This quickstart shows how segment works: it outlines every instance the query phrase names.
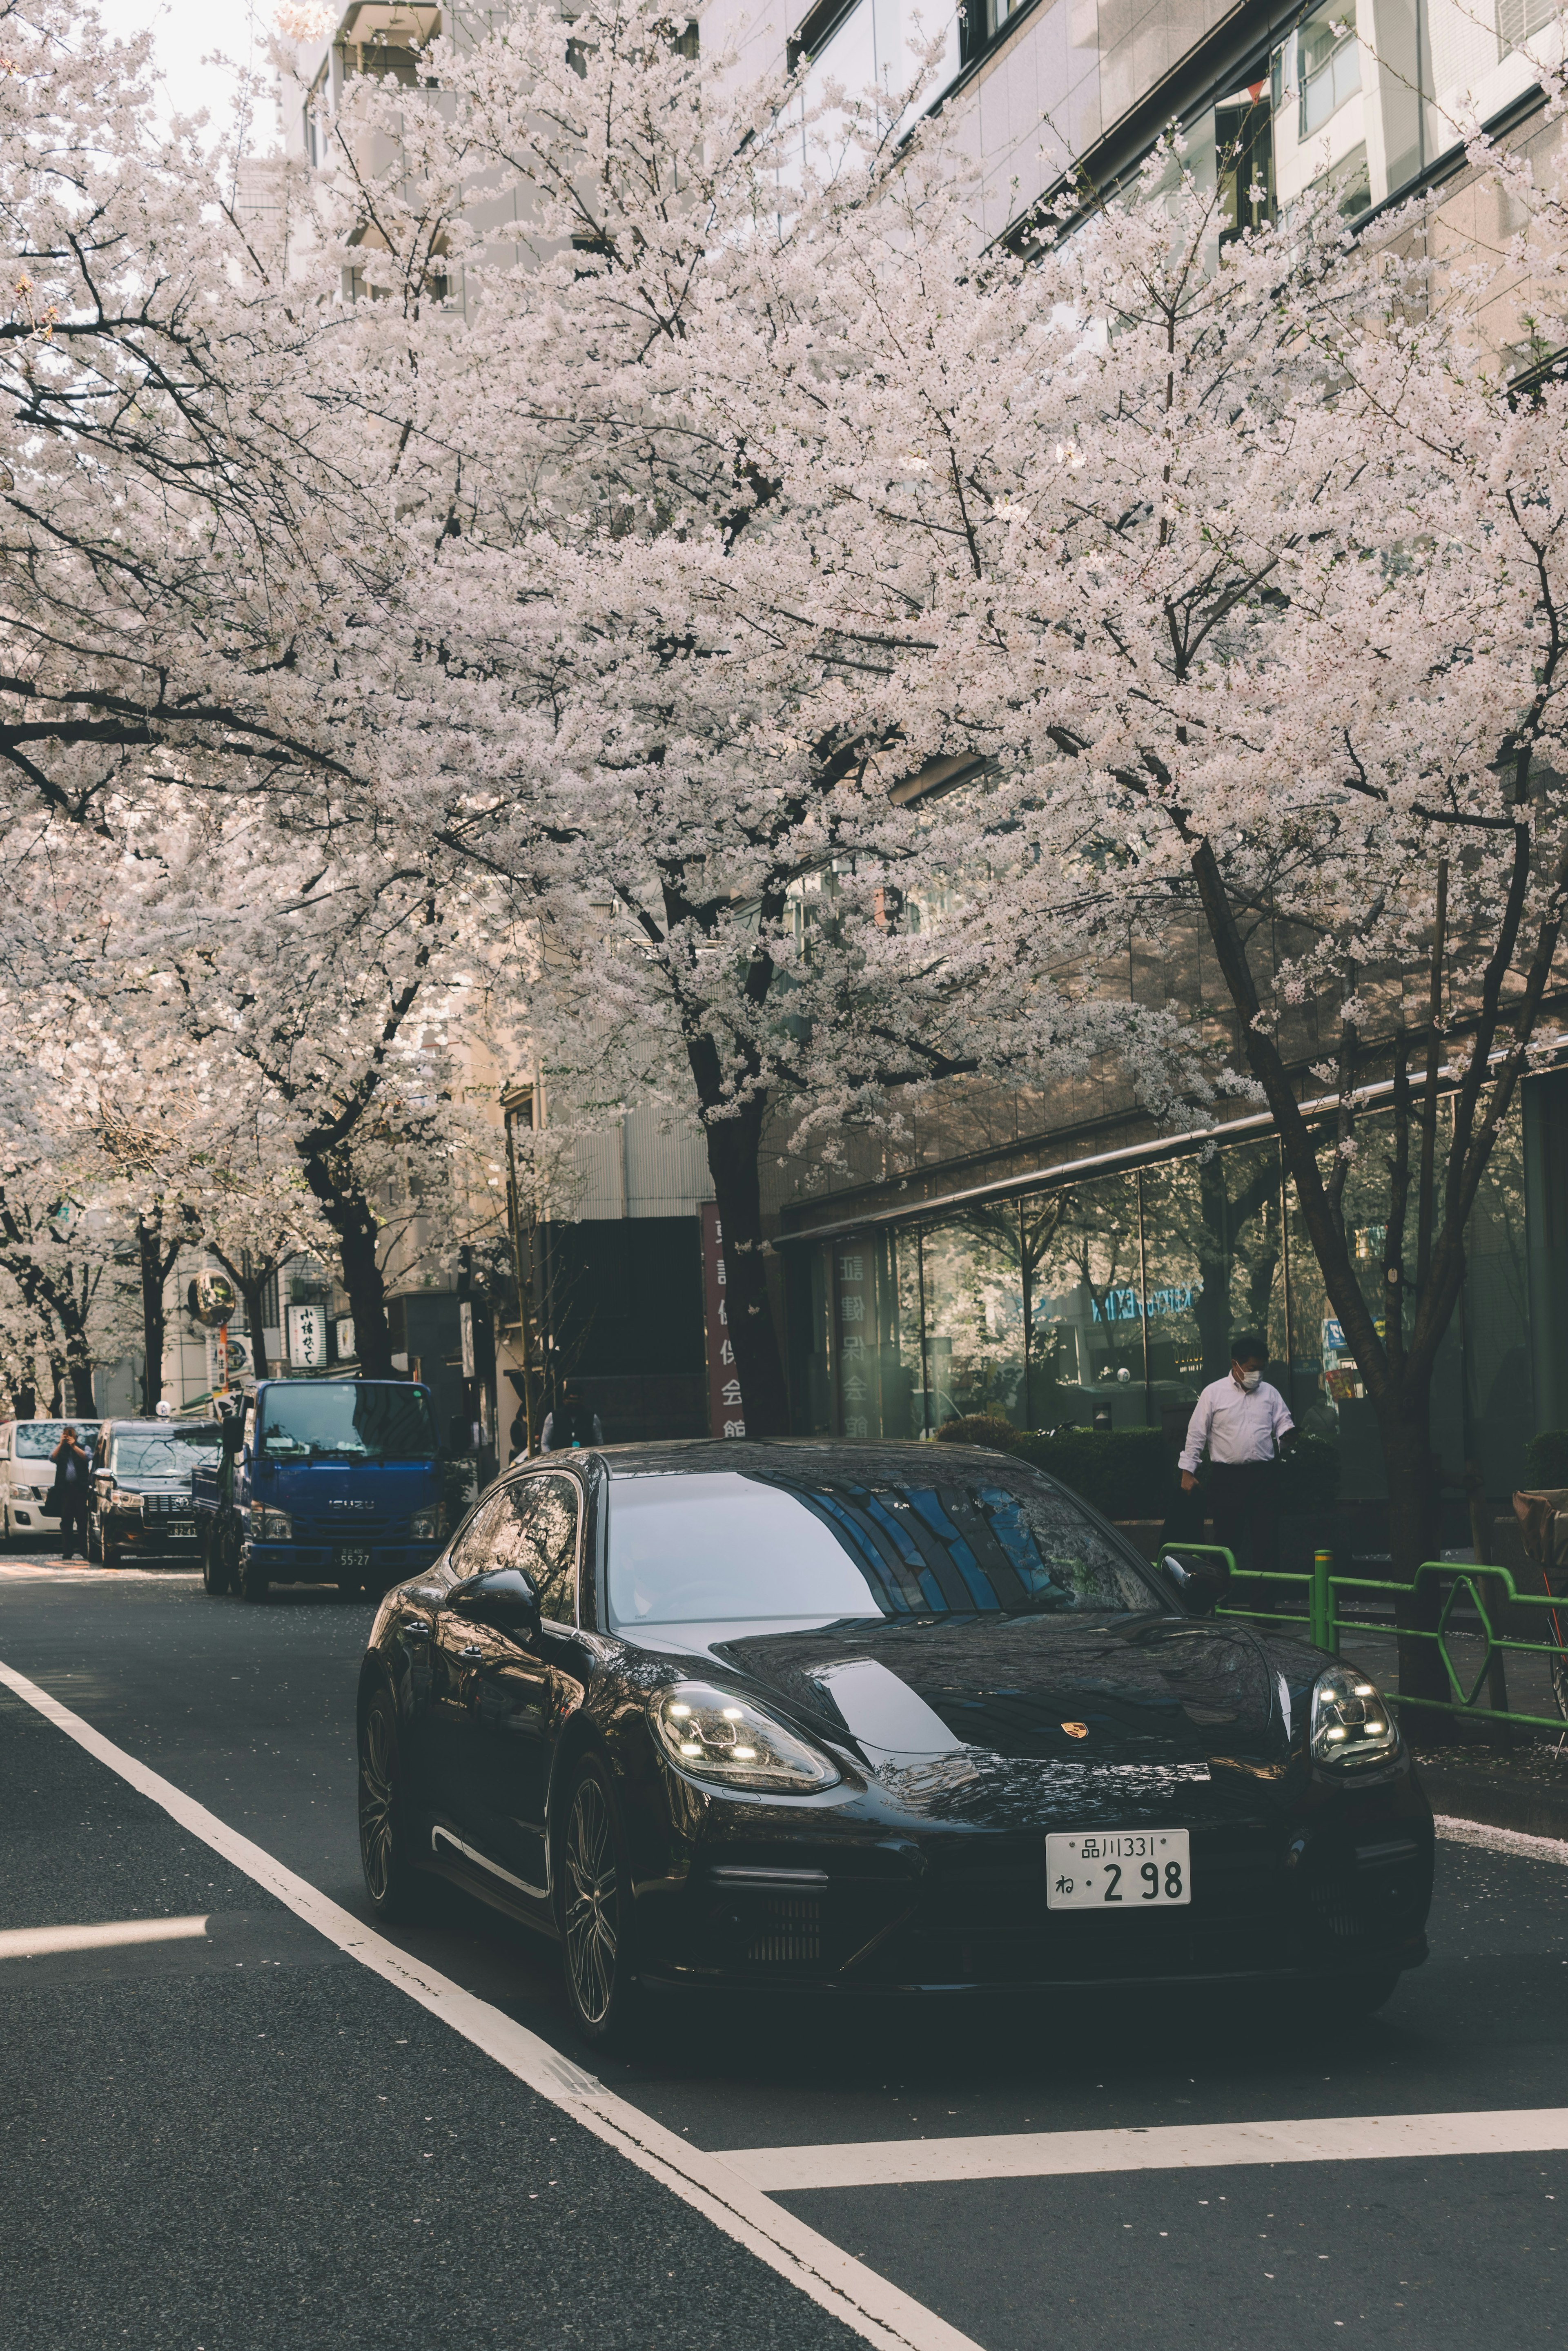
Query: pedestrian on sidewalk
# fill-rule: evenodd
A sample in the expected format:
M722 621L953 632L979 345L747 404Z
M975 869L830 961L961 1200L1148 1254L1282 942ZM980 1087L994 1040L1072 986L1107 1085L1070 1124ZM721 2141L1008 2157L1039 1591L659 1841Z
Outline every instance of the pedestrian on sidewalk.
M75 1426L67 1424L51 1458L55 1465L55 1481L47 1508L61 1520L61 1558L73 1558L73 1540L78 1530L85 1551L89 1467L89 1454L78 1443Z
M1211 1460L1208 1485L1215 1544L1229 1550L1245 1571L1263 1577L1278 1572L1280 1454L1288 1449L1296 1429L1283 1395L1261 1377L1267 1356L1266 1342L1257 1333L1245 1332L1233 1339L1230 1373L1203 1388L1194 1410L1180 1460L1182 1491L1190 1493L1197 1487L1197 1470L1206 1448Z
M540 1436L540 1452L546 1452L603 1444L602 1429L599 1416L590 1409L579 1390L568 1388L556 1406L546 1418Z

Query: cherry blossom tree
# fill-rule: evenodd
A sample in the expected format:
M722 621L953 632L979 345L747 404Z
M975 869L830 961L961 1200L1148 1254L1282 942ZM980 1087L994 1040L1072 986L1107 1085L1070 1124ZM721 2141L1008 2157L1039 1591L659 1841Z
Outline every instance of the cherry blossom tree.
M893 123L876 103L859 112L832 173L787 185L783 87L738 88L725 58L694 59L662 11L592 5L567 26L550 8L508 9L472 46L434 45L435 94L363 88L338 118L322 213L371 292L364 347L396 436L404 531L427 549L419 591L426 638L469 695L463 727L485 753L428 779L431 840L544 942L530 998L562 1098L606 1117L651 1096L700 1123L726 1236L732 1336L751 1431L782 1431L788 1405L764 1269L759 1157L771 1122L820 1139L851 1118L895 1123L899 1101L946 1078L1005 1065L1014 1076L1086 1069L1142 1014L1059 980L1074 919L1063 906L1045 951L1002 915L1033 857L1001 773L962 798L924 799L907 789L948 729L894 689L892 672L912 632L820 607L820 542L834 538L845 494L822 457L821 397L864 398L852 380L810 387L796 446L779 463L773 446L803 397L799 374L757 364L784 329L839 329L865 250L904 236ZM980 888L993 911L985 932L916 919L937 875L949 899ZM972 263L970 224L951 205L933 229L954 282ZM461 321L430 305L435 260L464 288ZM361 168L378 131L396 162L373 184ZM812 290L821 267L837 270L837 298ZM1162 1015L1144 1024L1176 1044L1179 1025Z
M1349 1340L1383 1432L1396 1573L1434 1554L1431 1379L1463 1280L1467 1225L1492 1152L1559 987L1568 841L1562 794L1565 389L1548 380L1519 398L1475 326L1490 286L1451 275L1437 301L1416 211L1355 242L1312 210L1225 245L1217 211L1169 148L1151 162L1140 198L1019 262L1003 256L958 281L918 173L903 189L904 233L855 254L863 305L852 314L831 266L800 294L800 332L751 342L752 447L768 477L827 466L844 494L836 535L819 538L818 610L905 641L887 679L888 702L931 752L983 753L1022 779L1037 922L1051 929L1070 902L1107 946L1133 934L1194 976L1199 937L1218 967L1236 1085L1271 1112L1328 1296ZM1377 1294L1364 1290L1344 1215L1345 1185L1380 1106L1391 1110ZM770 366L789 382L770 427L758 387ZM1412 1643L1405 1687L1431 1693L1432 1658ZM1533 236L1554 250L1547 206L1538 204ZM830 339L823 295L841 302Z

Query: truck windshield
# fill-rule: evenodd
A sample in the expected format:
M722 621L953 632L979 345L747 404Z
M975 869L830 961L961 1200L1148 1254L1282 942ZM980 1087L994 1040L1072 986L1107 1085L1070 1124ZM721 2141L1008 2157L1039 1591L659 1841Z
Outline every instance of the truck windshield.
M119 1478L187 1479L195 1467L213 1466L218 1459L222 1434L214 1424L210 1437L187 1435L170 1437L128 1433L115 1437L111 1443L110 1467Z
M264 1389L260 1407L260 1447L266 1457L284 1461L327 1458L357 1460L430 1460L437 1450L426 1393L412 1384L357 1383L337 1384L286 1384Z

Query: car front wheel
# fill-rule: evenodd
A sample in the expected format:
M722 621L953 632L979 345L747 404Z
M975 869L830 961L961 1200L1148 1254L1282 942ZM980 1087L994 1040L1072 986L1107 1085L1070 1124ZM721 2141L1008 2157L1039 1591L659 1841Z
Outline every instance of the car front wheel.
M637 1990L632 1961L632 1907L619 1814L608 1770L599 1756L590 1754L579 1763L566 1797L559 1846L559 1900L565 1980L569 2001L578 2032L590 2044L605 2047L623 2043L632 2030Z
M368 1896L376 1917L390 1923L406 1922L427 1915L433 1881L413 1865L408 1854L397 1716L392 1692L383 1687L371 1694L360 1731L359 1820L362 1870Z

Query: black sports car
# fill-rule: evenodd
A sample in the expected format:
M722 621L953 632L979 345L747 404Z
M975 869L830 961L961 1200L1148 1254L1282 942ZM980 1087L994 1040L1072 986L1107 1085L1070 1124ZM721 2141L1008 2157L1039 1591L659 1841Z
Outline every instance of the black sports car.
M484 1496L435 1567L389 1593L377 1615L359 1687L360 1815L366 1886L378 1914L408 1916L444 1877L562 1942L570 2006L590 2042L617 2033L640 1988L785 1985L852 1992L1245 1980L1322 1983L1346 2006L1375 2007L1426 1953L1433 1819L1391 1712L1354 1666L1235 1620L1214 1621L1211 1563L1178 1552L1151 1569L1108 1523L1051 1479L1003 1456L959 1447L727 1441L571 1452L530 1464Z

